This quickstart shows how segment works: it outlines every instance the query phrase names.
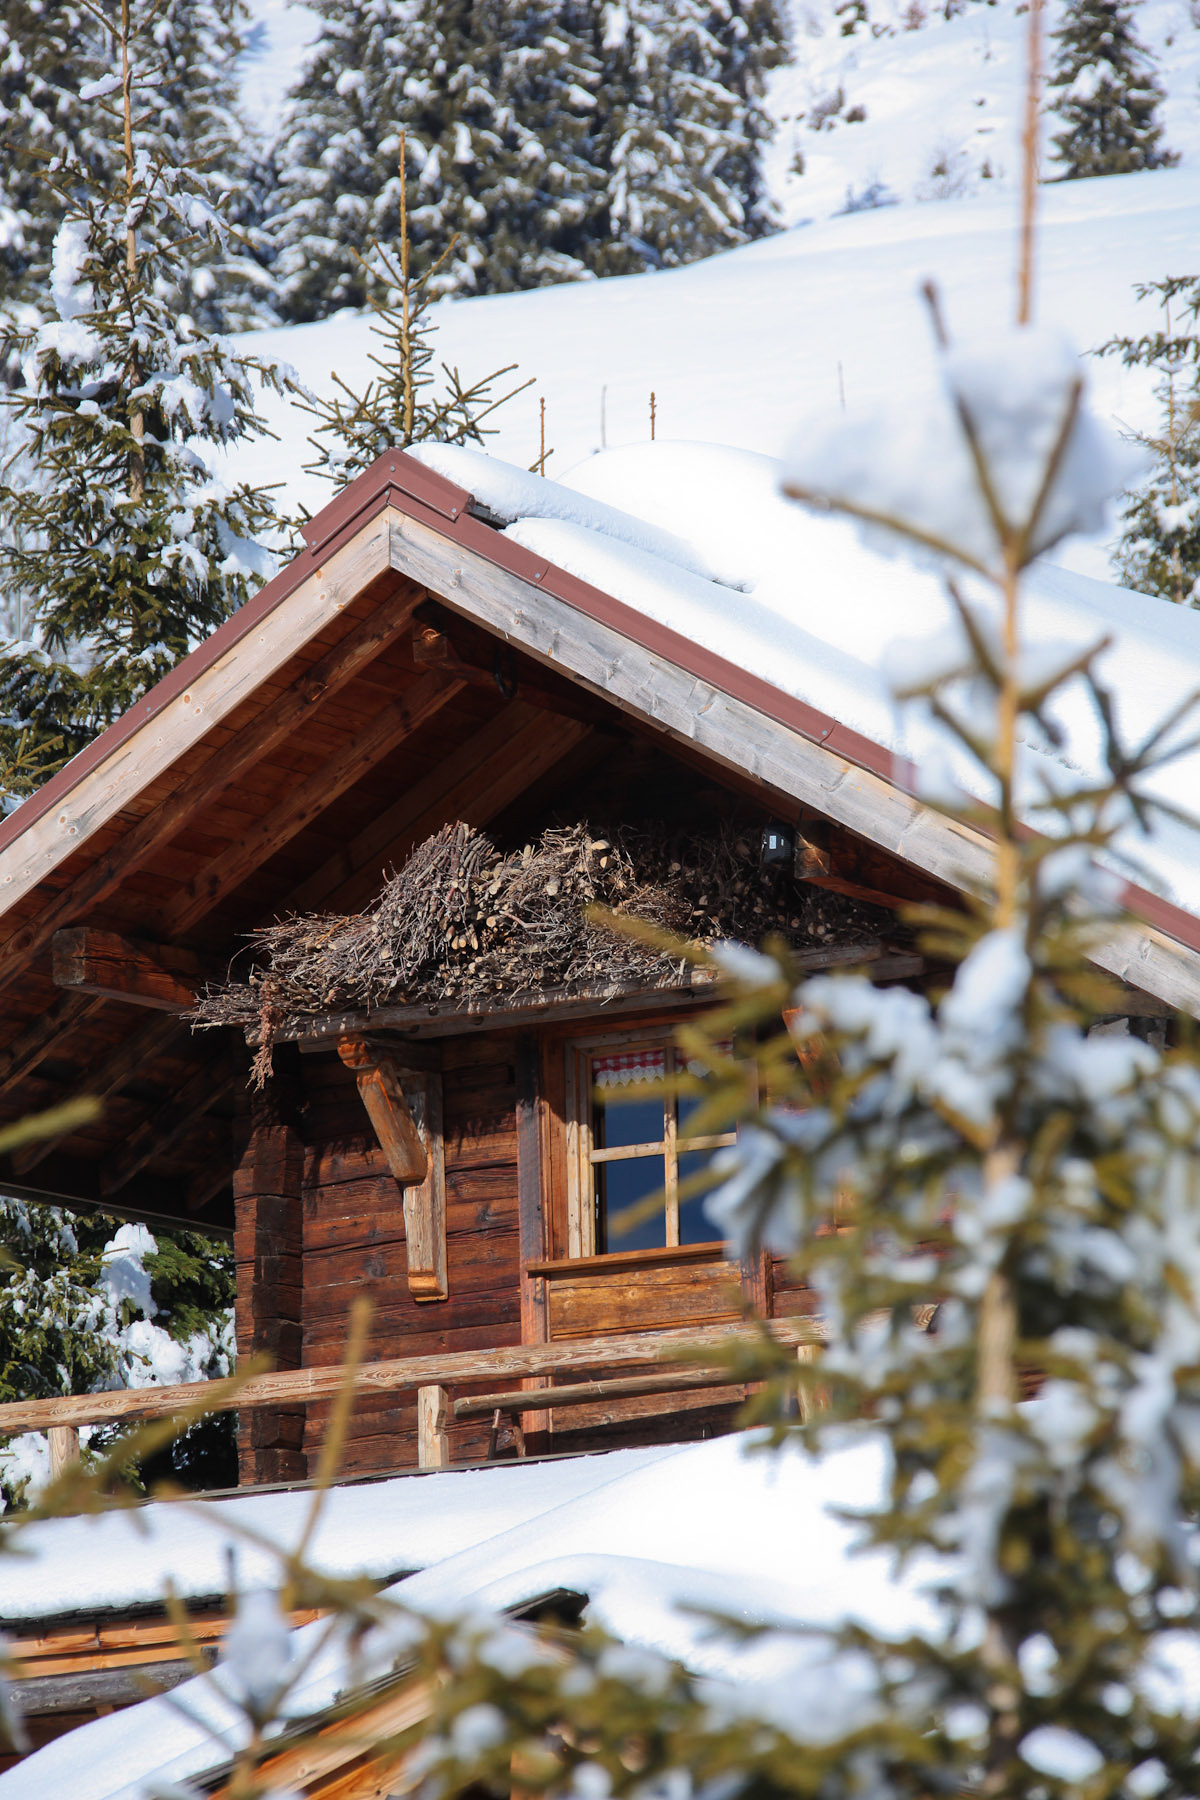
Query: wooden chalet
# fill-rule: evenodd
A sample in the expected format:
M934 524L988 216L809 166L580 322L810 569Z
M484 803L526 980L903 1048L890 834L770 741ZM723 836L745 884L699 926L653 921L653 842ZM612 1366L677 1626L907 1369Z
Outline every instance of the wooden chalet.
M902 902L987 887L992 859L987 840L921 805L881 746L519 546L459 486L395 452L358 477L306 528L307 550L0 828L0 1123L86 1092L104 1100L101 1120L59 1141L28 1146L0 1163L0 1189L18 1196L231 1234L236 1248L238 1349L266 1353L277 1370L330 1370L342 1354L351 1299L373 1298L370 1360L450 1358L470 1402L470 1353L512 1352L514 1379L536 1378L554 1345L736 1323L746 1304L781 1320L808 1310L783 1263L733 1264L696 1207L672 1199L678 1177L719 1145L687 1137L686 1115L657 1092L618 1114L607 1096L670 1067L672 1024L710 996L694 984L589 988L316 1014L280 1035L267 1088L251 1089L244 1033L193 1030L184 1018L203 985L245 962L247 934L287 913L360 911L414 847L457 820L518 846L551 821L680 819L738 830L755 844L773 823L792 833L797 917L823 922L798 948L813 966L862 961L882 980L927 978L895 918ZM1133 896L1141 924L1121 927L1097 958L1127 983L1130 1015L1200 1008L1200 921L1146 894ZM711 1389L611 1396L525 1419L543 1450L701 1434L728 1422L732 1399ZM299 1481L310 1473L327 1399L245 1411L240 1462L246 1482ZM417 1402L396 1388L361 1398L346 1462L348 1474L398 1469L416 1461ZM608 1237L609 1213L652 1170L669 1203L632 1244ZM438 1425L456 1461L487 1454L496 1410L464 1403Z

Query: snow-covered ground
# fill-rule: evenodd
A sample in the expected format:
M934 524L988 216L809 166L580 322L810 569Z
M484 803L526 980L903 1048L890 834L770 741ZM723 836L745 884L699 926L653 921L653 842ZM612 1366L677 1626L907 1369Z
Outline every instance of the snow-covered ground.
M560 1588L587 1596L588 1616L633 1648L677 1658L700 1675L754 1690L756 1708L794 1727L839 1731L862 1699L848 1657L844 1683L824 1633L852 1621L895 1638L938 1631L940 1614L926 1587L939 1570L913 1561L899 1574L883 1551L856 1552L859 1531L844 1511L877 1504L885 1490L886 1450L877 1433L848 1432L844 1446L818 1463L797 1446L767 1454L742 1435L689 1446L623 1452L556 1463L406 1478L338 1491L332 1497L312 1561L334 1573L356 1567L417 1570L388 1591L397 1605L419 1615L476 1617L481 1609L513 1608ZM66 1602L83 1611L108 1605L121 1587L139 1597L167 1571L185 1592L207 1591L232 1548L244 1593L268 1577L270 1553L247 1549L246 1530L285 1551L298 1540L307 1495L261 1496L223 1502L159 1505L91 1520L46 1522L23 1535L30 1557L7 1578L4 1618L40 1616ZM181 1780L222 1760L246 1729L227 1695L239 1671L226 1665L163 1696L74 1731L0 1776L0 1800L37 1800L68 1791L75 1800L142 1800L153 1785ZM288 1701L293 1716L320 1710L346 1681L346 1647L338 1642L316 1657ZM361 1647L358 1676L381 1673L402 1650L409 1634L400 1622ZM780 1628L747 1641L713 1630L703 1611ZM299 1632L302 1646L322 1628ZM801 1679L818 1664L820 1681Z

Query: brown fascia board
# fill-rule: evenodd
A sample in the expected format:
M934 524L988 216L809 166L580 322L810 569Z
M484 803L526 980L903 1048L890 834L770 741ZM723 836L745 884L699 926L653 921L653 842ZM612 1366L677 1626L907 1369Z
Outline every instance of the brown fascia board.
M350 483L301 529L308 547L145 696L0 824L0 851L69 793L77 780L99 764L263 620L363 526L389 506L547 592L777 722L909 793L914 789L914 769L883 746L544 559L540 558L471 514L472 494L401 451L388 451ZM1128 881L1122 888L1122 902L1133 915L1195 951L1200 951L1200 917Z

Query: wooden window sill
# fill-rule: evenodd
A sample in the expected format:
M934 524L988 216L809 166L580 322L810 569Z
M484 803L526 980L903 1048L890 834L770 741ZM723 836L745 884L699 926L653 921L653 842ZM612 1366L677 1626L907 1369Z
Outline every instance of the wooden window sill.
M615 1252L583 1257L531 1262L526 1266L528 1275L552 1277L561 1275L601 1274L625 1268L635 1268L662 1264L729 1261L724 1241L700 1244L671 1246Z

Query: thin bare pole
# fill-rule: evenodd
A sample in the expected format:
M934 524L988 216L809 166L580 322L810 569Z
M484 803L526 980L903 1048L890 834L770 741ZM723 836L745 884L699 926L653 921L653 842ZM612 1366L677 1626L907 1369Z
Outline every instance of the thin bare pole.
M656 437L656 396L653 389L650 394L649 408L650 422L650 438L653 442Z
M538 464L538 475L544 476L545 472L546 450L545 431L545 399L543 395L539 400L539 430L540 446Z
M1039 153L1039 130L1042 72L1042 18L1043 0L1029 0L1027 40L1025 111L1022 148L1023 158L1017 309L1017 324L1024 326L1032 323L1035 262L1035 235Z

